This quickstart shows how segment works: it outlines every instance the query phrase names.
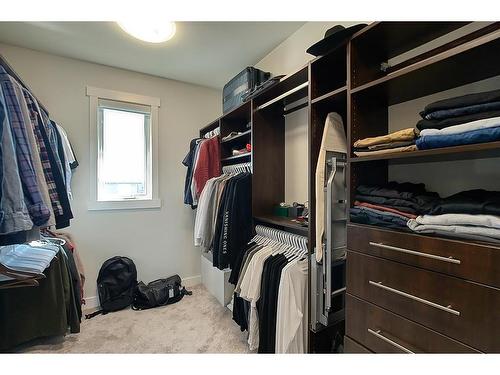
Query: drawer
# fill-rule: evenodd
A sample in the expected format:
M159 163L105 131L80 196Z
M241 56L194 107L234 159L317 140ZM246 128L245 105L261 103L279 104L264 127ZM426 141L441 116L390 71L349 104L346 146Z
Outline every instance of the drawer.
M348 250L347 263L347 292L355 296L400 315L484 352L500 352L500 289L490 287L434 272L375 257L365 255Z
M376 353L478 353L478 351L416 323L408 320L379 307L348 294L346 301L346 334L369 349Z
M344 353L349 354L372 354L373 352L361 345L347 336L344 336Z
M348 249L364 253L447 274L500 288L500 247L491 246L456 240L452 240L375 228L369 226L348 224Z

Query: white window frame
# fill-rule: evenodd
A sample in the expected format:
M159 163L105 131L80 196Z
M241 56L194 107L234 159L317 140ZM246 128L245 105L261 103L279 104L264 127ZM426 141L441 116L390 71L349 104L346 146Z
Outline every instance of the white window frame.
M90 100L90 182L88 210L109 210L132 209L140 209L161 208L161 203L159 197L158 174L158 115L160 104L160 99L158 98L140 95L124 92L87 86L86 93ZM151 107L150 126L150 130L149 134L151 149L149 153L151 160L151 168L152 194L151 198L139 198L127 200L111 201L98 201L98 159L99 147L98 140L99 138L98 133L99 99L123 102L127 104L147 106Z

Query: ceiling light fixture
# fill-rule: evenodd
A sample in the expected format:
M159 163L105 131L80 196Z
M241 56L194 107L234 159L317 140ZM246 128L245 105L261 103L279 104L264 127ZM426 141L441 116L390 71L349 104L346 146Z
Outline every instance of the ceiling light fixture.
M166 42L174 36L176 31L176 27L174 22L156 21L157 22L147 21L137 21L134 20L130 21L120 21L116 23L127 33L140 40L152 43L159 43Z

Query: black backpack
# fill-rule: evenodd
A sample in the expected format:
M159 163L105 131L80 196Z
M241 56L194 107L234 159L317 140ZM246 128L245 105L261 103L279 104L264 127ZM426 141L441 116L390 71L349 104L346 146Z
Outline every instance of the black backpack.
M168 278L155 280L146 285L142 282L139 283L136 289L132 306L132 310L141 310L172 304L178 302L186 295L190 295L193 293L186 290L181 284L181 279L177 274Z
M98 292L100 302L101 310L85 316L89 319L97 315L121 310L131 305L133 300L134 294L137 287L137 271L134 262L129 258L120 256L116 256L105 261L100 269L97 280Z

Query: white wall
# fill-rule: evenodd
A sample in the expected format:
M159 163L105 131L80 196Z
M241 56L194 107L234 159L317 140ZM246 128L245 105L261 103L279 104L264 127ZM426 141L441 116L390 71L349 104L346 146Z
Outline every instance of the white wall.
M183 278L200 277L200 251L193 246L192 234L194 217L192 210L183 204L183 193L185 169L181 162L187 151L190 139L197 136L198 129L219 116L221 99L219 91L180 82L109 67L51 55L13 46L0 44L0 52L9 62L47 108L53 118L65 128L72 143L80 165L77 169L72 184L74 199L72 206L75 218L67 230L74 235L86 269L87 283L85 289L87 297L96 295L96 279L98 271L103 261L114 255L127 255L135 261L140 279L147 281L177 273ZM156 97L162 99L159 114L159 191L162 202L162 209L119 211L87 211L89 184L89 98L84 94L87 85Z
M290 74L300 69L310 60L315 57L305 52L310 46L324 37L325 31L335 25L342 25L346 27L360 23L358 22L307 22L255 65L258 68L266 71L270 71L273 75Z
M308 115L307 109L303 109L286 116L285 141L285 199L289 204L294 201L303 202L308 199L307 174L307 162L308 154L307 137ZM287 75L293 73L302 67L315 57L305 52L307 48L324 37L325 31L334 25L340 24L347 27L359 22L308 22L299 29L255 65L259 69L269 71L274 75Z

